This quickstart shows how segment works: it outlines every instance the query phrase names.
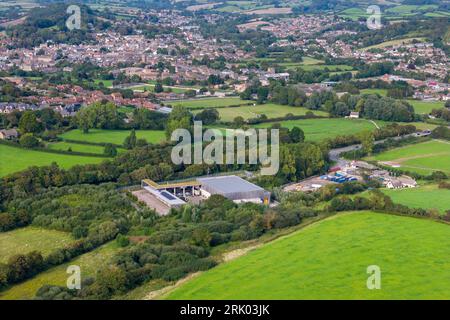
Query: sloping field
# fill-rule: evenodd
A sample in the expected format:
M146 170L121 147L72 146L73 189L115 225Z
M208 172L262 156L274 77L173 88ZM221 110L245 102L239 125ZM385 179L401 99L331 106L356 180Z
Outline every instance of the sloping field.
M119 250L116 243L113 241L98 248L92 251L82 255L64 264L57 266L39 274L32 278L16 285L4 291L0 291L0 300L24 300L33 299L38 289L47 284L65 286L69 275L66 271L70 265L76 265L80 267L82 277L88 277L95 276L96 272L102 267L107 266L112 256Z
M81 130L76 129L66 132L60 136L60 138L77 141L82 141L94 143L111 143L119 145L122 145L126 137L130 135L131 131L129 130L112 130L94 129L90 129L88 133L83 133ZM165 139L165 135L164 131L152 130L136 130L136 135L138 139L142 138L147 140L147 142L152 143L159 143Z
M40 251L44 256L46 255L55 249L64 247L64 245L74 241L72 237L69 233L64 232L33 227L27 227L0 233L0 263L6 263L10 257L17 254L25 254L35 250Z
M87 156L67 155L51 153L8 146L4 145L0 145L0 153L2 162L0 166L0 176L4 176L8 174L23 170L31 166L40 166L49 165L53 162L56 162L61 168L69 168L75 165L79 165L99 163L105 160L105 158Z
M396 203L404 205L413 208L436 209L443 213L448 210L450 210L450 189L439 189L437 185L424 185L416 188L401 189L397 190L391 189L383 189L383 193L387 194Z
M405 169L423 174L428 174L434 171L438 171L438 170L450 173L450 143L445 141L437 140L430 141L394 149L382 153L367 159L376 160L388 165L397 166Z
M230 262L222 264L192 279L169 294L167 299L450 299L450 247L445 245L450 235L450 226L427 220L369 212L341 214L314 224L293 234L270 243ZM367 266L378 265L381 271L381 290L371 290L367 289Z
M425 101L411 100L407 100L407 102L411 104L414 108L415 113L422 114L428 114L434 109L439 109L444 108L444 102L442 101Z

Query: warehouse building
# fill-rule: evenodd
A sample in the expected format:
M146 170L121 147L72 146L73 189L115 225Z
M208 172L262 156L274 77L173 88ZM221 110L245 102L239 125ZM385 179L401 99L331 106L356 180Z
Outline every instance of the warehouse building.
M200 178L194 180L179 182L157 183L149 179L142 180L141 185L144 194L140 193L136 193L140 201L147 203L147 205L159 211L167 213L168 209L179 207L194 199L200 201L208 198L212 195L219 194L237 203L250 202L255 203L266 204L270 204L270 193L262 188L237 176L232 175L230 176L223 176ZM163 204L165 209L160 209Z
M270 193L262 188L239 177L234 175L232 176L225 176L202 178L197 179L201 186L200 188L202 196L207 198L212 195L217 194L221 195L237 203L244 202L249 202L269 204L270 200Z

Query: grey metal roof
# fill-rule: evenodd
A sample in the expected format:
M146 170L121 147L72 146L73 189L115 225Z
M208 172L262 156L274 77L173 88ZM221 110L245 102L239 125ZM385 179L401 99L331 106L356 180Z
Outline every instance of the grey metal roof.
M222 194L234 193L241 192L260 191L264 191L264 189L237 176L232 175L230 176L223 176L207 178L200 178L196 179L204 186L207 186L212 189L216 192Z

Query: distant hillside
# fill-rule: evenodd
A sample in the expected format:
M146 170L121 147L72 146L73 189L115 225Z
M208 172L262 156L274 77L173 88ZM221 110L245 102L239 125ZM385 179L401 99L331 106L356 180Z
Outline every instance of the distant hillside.
M27 17L23 23L18 25L12 26L7 29L7 35L14 39L15 47L21 47L30 48L49 41L57 43L63 43L78 44L83 42L92 40L90 33L90 29L101 29L107 27L107 23L98 19L95 11L85 5L79 5L81 10L81 29L77 30L68 30L66 26L66 22L70 14L66 12L68 5L60 3L50 5L46 7L33 9L28 13Z

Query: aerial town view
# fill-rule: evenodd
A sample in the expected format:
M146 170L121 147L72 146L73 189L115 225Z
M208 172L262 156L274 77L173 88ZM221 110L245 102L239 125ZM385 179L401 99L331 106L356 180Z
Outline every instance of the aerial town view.
M221 314L271 316L270 300L450 300L450 0L438 0L0 0L0 300L141 300L151 304L209 300L266 301L252 310L237 307L229 310L188 305L173 309L174 315L217 317Z

